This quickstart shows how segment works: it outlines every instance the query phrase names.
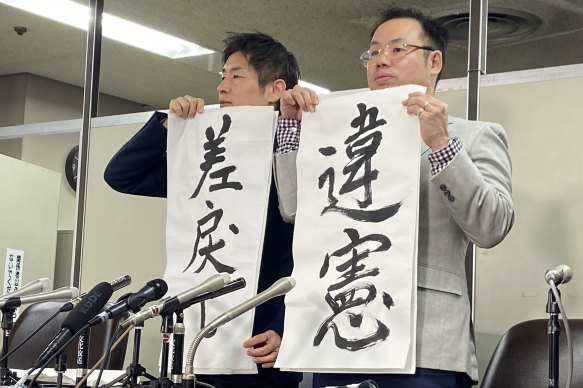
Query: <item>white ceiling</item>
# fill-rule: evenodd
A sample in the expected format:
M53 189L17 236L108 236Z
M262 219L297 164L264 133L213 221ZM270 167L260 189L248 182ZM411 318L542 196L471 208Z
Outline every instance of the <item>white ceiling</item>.
M368 0L110 0L105 0L105 12L157 29L221 52L225 31L246 32L257 30L273 35L297 56L301 68L303 79L333 90L365 87L365 74L358 57L367 47L371 29L380 11L389 5L419 8L429 15L439 16L452 11L468 12L469 0L402 0L390 1ZM216 88L220 75L206 70L207 64L196 63L195 59L173 60L153 54L104 38L102 48L100 90L105 93L141 103L145 110L166 108L170 98L185 94L203 97L208 104L217 102ZM488 46L488 73L493 73L579 63L583 63L583 0L489 0L490 11L498 11L502 8L531 13L541 19L541 25L531 34L510 39L491 41ZM0 4L0 75L31 73L79 86L83 86L86 37L85 32ZM452 41L443 78L465 77L467 62L466 41ZM512 30L515 26L493 21L490 27L492 31L501 29ZM20 37L12 30L16 26L27 26L28 32ZM85 5L89 1L75 0Z

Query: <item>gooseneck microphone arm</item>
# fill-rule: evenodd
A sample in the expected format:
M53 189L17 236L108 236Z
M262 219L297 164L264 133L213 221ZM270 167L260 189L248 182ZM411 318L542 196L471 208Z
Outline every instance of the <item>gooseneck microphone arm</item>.
M227 311L208 324L197 334L192 342L187 355L185 379L187 386L195 379L193 365L195 352L203 338L211 331L219 327L242 314L250 310L272 298L282 295L290 291L295 285L295 280L291 277L284 277L275 282L267 289Z

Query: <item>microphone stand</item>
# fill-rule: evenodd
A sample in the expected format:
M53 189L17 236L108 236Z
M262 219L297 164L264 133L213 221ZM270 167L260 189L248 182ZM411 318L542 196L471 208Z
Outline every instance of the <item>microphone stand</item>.
M184 337L185 333L184 318L184 314L182 309L175 311L176 315L176 321L173 332L173 341L171 375L172 383L176 386L182 386L182 376L183 372L182 368L183 362Z
M58 356L56 359L55 371L57 372L56 388L62 388L63 384L63 375L66 371L67 370L66 359L67 359L66 354L66 349L64 349Z
M546 307L546 312L550 314L548 325L548 340L549 362L549 371L548 388L557 388L559 385L559 345L560 325L558 317L559 312L559 307L556 299L551 289L549 289L548 295L548 299ZM560 296L560 292L557 287L557 291Z
M103 386L104 388L108 388L123 380L122 387L128 386L133 388L138 386L138 378L143 376L152 381L156 379L153 375L147 373L145 368L139 363L139 357L141 337L141 331L144 326L143 322L135 325L134 330L133 355L131 364L126 369L126 373L111 381Z
M8 368L8 357L5 357L8 351L8 342L10 335L10 333L14 323L14 315L16 310L20 305L19 301L16 306L8 301L1 309L2 313L2 318L1 325L3 332L2 350L0 353L0 357L5 358L0 363L0 381L2 385L14 385L18 380L17 374Z
M87 373L88 363L88 354L90 335L90 327L82 332L78 338L77 355L77 360L76 385L80 382ZM85 379L85 382L79 386L81 388L87 388L87 384Z
M173 328L173 312L161 314L162 319L162 323L161 330L163 341L162 345L161 358L160 377L157 379L151 381L149 385L150 388L169 388L173 386L173 384L168 377L168 363L170 343L169 342L169 337L172 332Z

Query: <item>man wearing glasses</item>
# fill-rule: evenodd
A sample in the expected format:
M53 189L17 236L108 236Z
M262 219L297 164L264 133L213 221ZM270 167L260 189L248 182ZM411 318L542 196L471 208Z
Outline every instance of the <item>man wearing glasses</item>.
M465 274L465 253L470 241L482 248L493 247L503 240L511 228L514 218L511 190L511 165L505 132L499 124L475 122L447 116L447 104L433 96L443 66L448 39L447 33L441 25L413 9L389 9L383 13L373 33L370 48L360 56L366 69L368 87L373 90L409 84L419 84L427 87L426 93L413 92L402 103L408 113L417 115L424 144L421 157L418 258L418 294L416 361L416 373L412 375L384 374L314 374L314 387L354 384L365 381L392 388L470 387L478 378L476 354L470 319L470 307ZM287 126L295 128L294 135L299 136L302 111L314 111L318 101L314 91L296 87L281 96L281 113L287 120ZM278 168L284 171L287 166L280 162ZM295 156L293 150L288 157L288 163Z

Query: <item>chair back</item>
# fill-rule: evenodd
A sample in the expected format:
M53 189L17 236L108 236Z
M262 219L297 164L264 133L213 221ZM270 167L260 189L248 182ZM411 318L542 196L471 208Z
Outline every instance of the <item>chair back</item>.
M500 340L491 358L480 386L482 388L531 388L548 386L549 359L547 325L549 319L538 319L519 323L508 330ZM572 387L583 387L583 338L583 319L570 319L569 323L573 346L574 366ZM559 342L559 386L565 386L568 368L568 350L565 330L561 320L561 327Z
M61 330L61 325L69 313L65 312L58 315L18 350L8 358L8 366L17 369L29 369L56 334ZM48 301L32 304L22 311L11 331L9 341L9 350L16 346L63 306L64 301ZM88 364L91 368L101 357L105 353L108 344L120 322L129 315L123 313L121 316L103 322L91 328L89 339L89 354ZM127 335L111 353L110 359L105 369L123 370L128 339ZM76 339L66 349L66 362L68 370L76 368L78 339ZM113 304L109 303L103 309L109 308ZM49 364L50 368L55 364Z

